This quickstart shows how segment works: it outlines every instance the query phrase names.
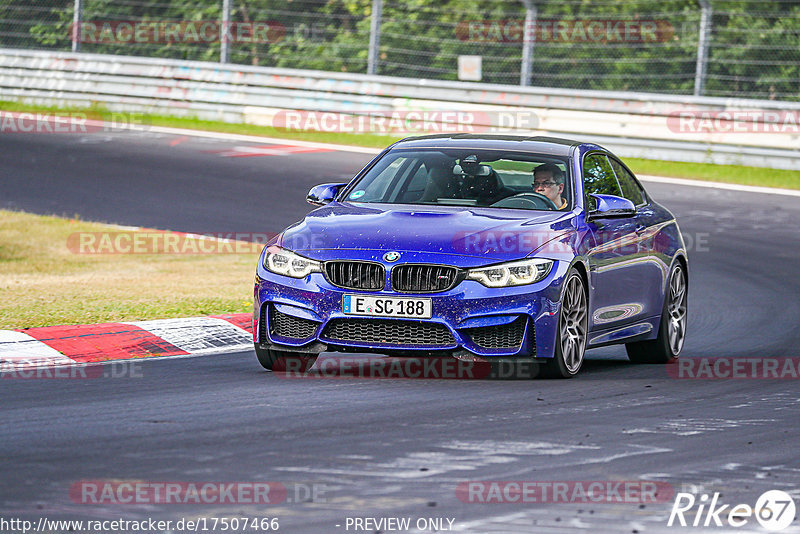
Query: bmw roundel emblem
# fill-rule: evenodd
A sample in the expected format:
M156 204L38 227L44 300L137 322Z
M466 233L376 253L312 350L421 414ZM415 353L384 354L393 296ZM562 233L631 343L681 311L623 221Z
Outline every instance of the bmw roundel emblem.
M384 254L383 259L388 262L393 262L397 261L400 257L400 253L395 251L391 251Z

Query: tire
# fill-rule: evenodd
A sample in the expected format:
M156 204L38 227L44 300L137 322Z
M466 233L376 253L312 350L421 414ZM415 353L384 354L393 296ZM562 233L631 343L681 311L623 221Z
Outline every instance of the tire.
M289 351L284 351L269 349L263 349L256 342L255 350L258 360L264 369L276 372L284 372L289 371L305 373L308 369L312 367L317 357L316 355L311 355Z
M670 275L668 285L665 292L664 305L662 311L658 337L653 340L635 342L626 344L626 350L630 361L643 364L666 364L673 363L677 360L682 349L685 338L688 310L687 304L688 290L688 284L685 269L680 263L676 263Z
M561 299L561 310L558 322L558 330L554 356L545 366L543 370L543 376L550 378L571 378L578 374L583 364L586 347L588 324L588 301L586 287L582 277L578 271L571 269L564 283L564 288Z

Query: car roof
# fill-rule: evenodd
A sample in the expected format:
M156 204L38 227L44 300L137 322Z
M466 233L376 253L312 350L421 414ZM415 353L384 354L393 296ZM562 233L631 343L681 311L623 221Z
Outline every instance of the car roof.
M406 138L396 143L392 148L466 148L496 150L520 151L560 156L569 156L573 148L584 143L578 141L553 137L537 136L474 134L439 134Z

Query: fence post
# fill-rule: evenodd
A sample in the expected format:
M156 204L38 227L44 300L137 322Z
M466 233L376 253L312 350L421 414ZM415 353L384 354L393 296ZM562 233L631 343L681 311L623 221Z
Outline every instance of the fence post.
M712 7L709 0L698 0L701 8L701 16L698 43L696 71L694 93L695 96L702 96L705 91L709 50L709 46L712 24Z
M229 63L230 57L230 44L227 36L230 34L231 10L231 0L222 0L222 22L220 34L220 41L221 45L220 50L220 63Z
M520 86L530 86L531 82L531 75L533 60L534 48L536 37L536 27L538 15L538 9L535 0L522 0L526 11L523 35L523 45L520 78Z
M72 52L78 52L80 51L82 35L81 29L82 21L82 0L74 0L74 8L72 32Z
M378 73L380 39L382 10L382 0L373 0L372 7L368 56L367 74L374 75Z

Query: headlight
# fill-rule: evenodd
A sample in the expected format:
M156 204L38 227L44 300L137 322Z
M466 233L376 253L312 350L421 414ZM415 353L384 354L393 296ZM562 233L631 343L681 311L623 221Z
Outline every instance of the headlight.
M524 285L536 282L544 278L550 271L554 262L546 259L530 259L468 270L467 279L475 280L488 287L504 287Z
M295 278L303 278L309 274L315 272L321 272L321 266L320 262L303 257L288 250L272 245L265 251L263 263L264 268L271 272Z

